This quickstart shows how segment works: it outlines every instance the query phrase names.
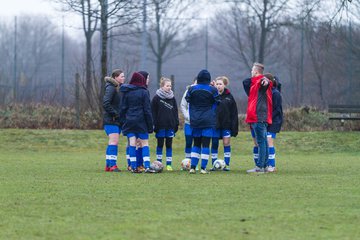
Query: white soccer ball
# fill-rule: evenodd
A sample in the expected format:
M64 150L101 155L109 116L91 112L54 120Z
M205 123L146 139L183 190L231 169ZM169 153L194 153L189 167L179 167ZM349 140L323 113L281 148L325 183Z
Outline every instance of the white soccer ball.
M190 170L191 164L191 159L187 158L186 158L182 160L181 163L181 168L182 170L186 170L186 171Z
M215 170L220 170L224 169L226 165L225 161L221 159L217 159L214 163L213 166Z
M154 170L158 173L162 172L162 171L164 167L162 163L163 162L157 161L153 161L155 162L151 163L150 168Z

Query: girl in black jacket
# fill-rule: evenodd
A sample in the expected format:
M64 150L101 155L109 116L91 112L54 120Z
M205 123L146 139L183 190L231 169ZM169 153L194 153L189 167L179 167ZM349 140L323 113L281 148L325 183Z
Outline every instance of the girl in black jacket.
M151 105L152 109L152 113L154 121L154 131L156 132L157 144L156 152L158 161L162 162L162 153L164 142L165 140L166 148L166 167L168 171L172 171L172 140L176 133L178 129L179 122L178 113L177 103L172 90L171 89L171 80L167 78L162 77L160 80L160 88L156 91L156 95L153 97Z
M263 75L273 82L272 95L272 104L273 102L272 109L272 124L267 126L267 132L268 130L267 136L269 151L267 171L270 172L274 172L276 171L275 164L275 152L274 139L276 138L276 134L280 132L283 121L282 99L280 91L280 86L281 86L278 80L276 77L269 73L267 73Z
M112 73L112 77L105 77L105 85L103 101L103 110L104 108L103 117L103 121L104 129L109 138L108 145L106 151L106 164L105 171L112 172L118 172L120 171L117 166L118 144L119 139L119 135L121 131L119 118L120 108L120 100L119 89L120 85L124 83L125 77L123 71L116 68Z
M217 78L216 79L215 85L218 90L221 100L217 107L216 118L216 129L213 136L212 141L212 145L211 152L213 165L217 158L218 154L219 139L222 138L223 142L224 150L224 158L226 166L223 170L228 171L230 170L229 166L230 164L231 152L230 137L236 137L238 133L238 115L237 106L235 101L231 93L226 87L229 83L229 79L224 76ZM214 168L210 169L214 171Z

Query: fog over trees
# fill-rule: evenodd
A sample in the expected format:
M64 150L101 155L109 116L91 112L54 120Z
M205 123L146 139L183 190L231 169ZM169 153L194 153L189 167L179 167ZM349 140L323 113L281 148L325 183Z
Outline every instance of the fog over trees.
M360 94L360 1L338 0L328 1L324 0L310 1L261 0L193 1L157 0L118 1L110 0L49 0L57 8L76 13L83 22L82 35L73 35L69 29L60 27L51 21L51 16L43 15L20 15L10 21L0 18L0 56L2 60L0 67L0 105L16 103L43 103L62 106L75 106L75 74L80 73L80 94L81 108L101 112L101 100L104 75L110 75L113 68L123 69L128 81L134 71L145 70L150 72L151 80L149 88L151 96L155 94L160 76L173 77L175 95L179 103L184 91L200 70L207 67L213 78L223 75L230 77L230 89L237 101L240 112L245 112L246 97L242 87L242 80L249 76L252 62L264 62L265 70L278 76L282 84L283 103L285 108L308 105L324 109L331 102L354 104L359 102Z

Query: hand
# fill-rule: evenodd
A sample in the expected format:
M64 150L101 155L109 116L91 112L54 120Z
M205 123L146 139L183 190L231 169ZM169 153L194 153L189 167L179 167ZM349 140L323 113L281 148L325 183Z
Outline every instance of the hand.
M267 86L269 84L269 80L267 78L263 78L261 81L261 85L263 86Z

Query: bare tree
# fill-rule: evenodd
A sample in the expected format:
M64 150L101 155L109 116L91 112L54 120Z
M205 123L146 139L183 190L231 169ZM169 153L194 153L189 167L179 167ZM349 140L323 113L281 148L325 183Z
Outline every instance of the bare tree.
M72 11L76 13L81 15L82 20L82 24L85 37L86 53L86 65L85 69L86 73L85 75L86 81L86 90L89 106L90 108L94 109L93 96L95 96L92 72L93 72L92 67L92 39L97 29L98 21L98 17L100 9L100 6L97 0L54 0L54 2L62 4L63 11Z
M16 53L14 48L14 22L11 21L1 24L0 51L0 58L9 60L3 62L0 67L0 75L2 76L0 82L4 84L4 88L12 87L15 79L17 87L17 99L21 102L45 102L49 104L55 103L59 100L60 72L59 66L60 64L59 54L61 50L61 32L58 26L53 23L51 17L43 15L33 16L35 15L21 15L17 16L17 23L16 40L17 44ZM77 55L75 44L65 33L64 38L68 45L68 50ZM65 66L68 70L72 55L68 54L66 57L67 63ZM17 56L16 65L13 60L15 53ZM66 76L72 75L66 72Z
M108 48L108 43L109 35L110 30L121 27L125 25L132 24L141 16L138 7L138 1L124 0L98 0L100 6L101 12L100 16L101 28L101 75L100 79L101 85L98 100L99 111L102 112L102 107L101 103L104 93L104 89L105 83L103 80L108 73L108 54L107 56ZM111 22L108 21L111 20ZM112 49L109 50L112 51Z
M289 8L287 0L277 0L273 1L265 0L240 0L238 1L231 1L230 8L217 13L212 25L215 25L217 39L222 42L220 51L222 51L226 54L232 54L238 61L242 62L247 69L250 69L253 62L255 61L264 63L266 57L269 53L276 30L285 25L288 25L286 14L286 10ZM226 46L227 51L223 51Z
M193 33L190 26L186 23L190 20L191 16L187 16L185 13L194 2L193 0L182 1L172 0L150 0L150 5L155 16L155 20L152 23L148 37L151 52L154 57L153 59L156 63L157 69L156 71L157 83L162 74L162 66L164 62L187 51L188 43L193 37Z

